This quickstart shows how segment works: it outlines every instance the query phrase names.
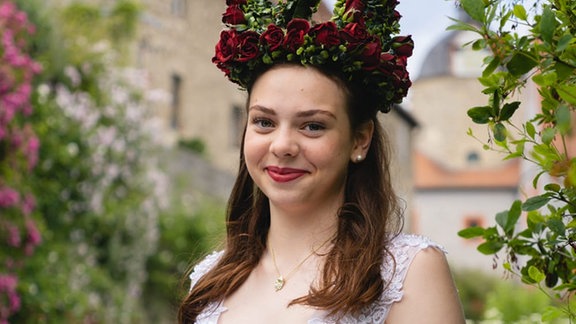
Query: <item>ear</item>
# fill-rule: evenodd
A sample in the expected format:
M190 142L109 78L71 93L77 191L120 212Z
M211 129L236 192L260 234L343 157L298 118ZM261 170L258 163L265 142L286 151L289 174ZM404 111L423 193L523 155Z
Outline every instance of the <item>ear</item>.
M371 143L372 138L374 130L374 122L371 120L361 125L355 132L354 135L354 143L351 154L351 161L356 163L361 162L365 158Z

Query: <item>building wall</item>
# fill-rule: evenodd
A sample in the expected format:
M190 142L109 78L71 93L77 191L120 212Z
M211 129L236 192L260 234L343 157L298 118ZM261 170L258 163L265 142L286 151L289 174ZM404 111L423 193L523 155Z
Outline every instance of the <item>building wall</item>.
M464 189L420 190L416 193L415 201L416 209L413 215L413 223L418 225L413 227L413 232L427 236L444 246L448 252L447 257L451 265L456 269L467 268L480 270L493 273L493 261L492 256L483 255L475 249L483 240L467 240L458 236L457 232L475 223L481 226L491 226L495 225L494 216L499 212L509 209L517 194L515 188L485 189Z
M518 199L521 185L527 172L523 164L503 160L503 154L483 149L483 144L490 142L486 125L475 124L467 115L467 110L472 107L488 105L488 96L482 94L482 86L477 79L482 73L482 56L468 49L463 49L461 45L471 40L468 32L455 32L450 34L433 49L423 64L422 78L414 81L410 98L411 111L420 123L415 139L415 209L412 215L412 231L429 236L447 248L449 261L457 268L475 268L492 272L493 259L480 253L475 249L481 241L467 240L457 237L457 232L472 225L491 226L497 213L509 209L514 200ZM528 89L516 98L522 101L524 111L531 110L535 100L533 89ZM515 122L526 118L520 110L515 118ZM468 135L469 128L481 142Z
M411 227L409 214L412 215L414 192L414 172L412 166L413 135L415 131L415 125L411 125L407 120L405 120L397 111L393 110L387 114L379 114L379 118L383 129L389 138L391 151L390 156L391 163L390 168L391 177L395 191L405 209L404 213L405 217L405 230Z
M179 139L198 139L205 143L207 150L207 156L218 168L235 171L238 157L238 121L233 125L234 108L244 106L245 94L238 90L236 86L227 81L224 76L211 62L214 52L214 47L219 38L219 34L222 29L221 16L225 9L225 1L202 0L201 3L183 0L160 1L154 0L144 0L145 9L136 46L136 64L149 72L149 80L152 88L163 90L167 97L166 103L158 107L157 113L163 121L166 132L163 136L172 143ZM178 92L174 89L180 79Z

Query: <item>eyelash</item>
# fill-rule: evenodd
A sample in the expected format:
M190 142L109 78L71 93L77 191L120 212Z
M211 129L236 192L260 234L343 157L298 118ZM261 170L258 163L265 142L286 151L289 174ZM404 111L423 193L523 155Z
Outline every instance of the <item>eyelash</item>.
M273 121L267 118L258 117L254 117L253 119L252 117L251 123L262 129L268 129L274 127L275 125ZM315 133L320 132L326 129L326 127L323 123L319 122L307 122L301 128L303 131Z
M266 118L256 117L252 119L252 123L261 128L267 128L272 127L274 123L269 119ZM269 124L268 126L264 126L263 123L267 123Z
M314 122L310 122L306 124L305 124L303 128L305 129L308 128L307 130L313 132L318 132L323 130L326 128L322 123ZM310 126L317 128L315 129L310 129Z

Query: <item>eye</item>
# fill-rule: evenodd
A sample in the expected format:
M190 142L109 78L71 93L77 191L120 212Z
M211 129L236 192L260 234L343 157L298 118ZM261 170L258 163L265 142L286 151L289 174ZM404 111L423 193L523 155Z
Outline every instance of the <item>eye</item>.
M274 127L274 124L270 119L258 117L256 117L252 119L252 124L253 124L260 128L265 129Z
M312 122L305 124L303 128L305 131L314 132L319 132L325 130L326 128L323 124L316 122Z

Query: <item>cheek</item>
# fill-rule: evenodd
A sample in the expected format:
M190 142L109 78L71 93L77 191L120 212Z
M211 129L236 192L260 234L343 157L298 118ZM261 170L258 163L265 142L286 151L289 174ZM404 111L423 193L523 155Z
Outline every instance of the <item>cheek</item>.
M314 160L319 165L330 165L343 164L347 165L350 158L351 152L351 145L348 141L344 141L336 139L331 141L326 141L314 147L307 150L307 156Z
M243 147L244 147L243 151L246 162L247 168L252 168L255 166L265 153L267 149L265 144L263 141L256 138L247 133L245 137L244 143Z

